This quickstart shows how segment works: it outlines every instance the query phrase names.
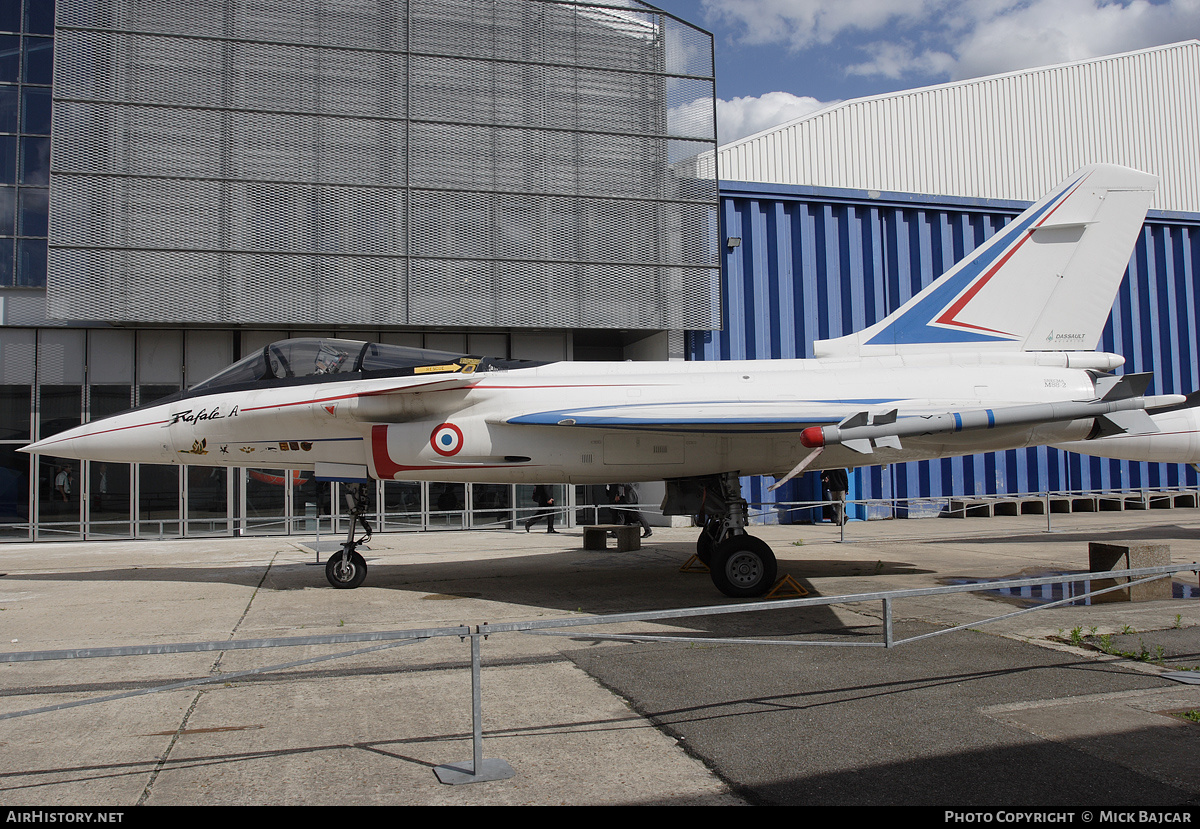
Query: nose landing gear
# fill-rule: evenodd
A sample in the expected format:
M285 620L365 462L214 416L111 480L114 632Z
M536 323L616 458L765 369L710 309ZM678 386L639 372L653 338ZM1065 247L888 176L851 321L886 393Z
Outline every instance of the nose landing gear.
M367 576L367 567L364 559L357 551L357 546L366 543L372 537L372 529L364 516L368 511L368 487L360 483L347 483L345 497L350 524L346 541L342 545L341 551L331 555L326 564L326 578L333 587L341 589L352 589L361 585ZM355 539L356 524L361 524L366 533L361 538Z

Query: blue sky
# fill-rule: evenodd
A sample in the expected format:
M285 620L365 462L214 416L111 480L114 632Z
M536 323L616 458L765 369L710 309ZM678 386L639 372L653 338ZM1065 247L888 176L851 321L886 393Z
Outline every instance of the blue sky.
M836 101L1135 50L1200 37L1200 0L647 0L652 4L714 33L716 48L719 139L724 143L811 112Z

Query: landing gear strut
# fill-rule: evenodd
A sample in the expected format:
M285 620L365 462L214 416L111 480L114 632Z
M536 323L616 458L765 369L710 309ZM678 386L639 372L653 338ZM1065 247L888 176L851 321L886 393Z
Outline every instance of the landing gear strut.
M346 487L345 497L350 523L347 538L340 551L331 555L326 564L326 578L333 587L341 589L353 589L362 584L367 574L367 567L364 559L356 550L357 546L365 543L371 538L372 530L364 516L368 509L368 487L360 483L348 483ZM361 538L355 539L356 524L361 524L366 533Z
M737 473L727 473L717 476L669 481L664 510L666 514L699 514L702 518L702 530L697 542L697 557L709 567L714 585L729 597L746 598L763 595L774 585L777 574L776 558L767 543L747 534L748 504L741 496L740 483Z

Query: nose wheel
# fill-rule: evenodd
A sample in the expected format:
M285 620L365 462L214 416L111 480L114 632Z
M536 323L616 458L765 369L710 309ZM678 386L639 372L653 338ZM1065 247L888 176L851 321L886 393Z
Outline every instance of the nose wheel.
M367 567L364 559L360 554L352 550L348 554L344 548L343 551L332 555L326 564L326 578L333 587L341 589L352 589L358 587L365 580L367 573Z
M350 524L346 540L342 545L342 550L332 555L326 563L326 577L331 586L340 589L352 589L361 585L366 578L367 568L364 558L356 550L357 546L366 543L372 535L372 530L364 516L368 510L367 487L360 483L348 483L345 497ZM359 523L365 531L365 535L355 540L355 530Z

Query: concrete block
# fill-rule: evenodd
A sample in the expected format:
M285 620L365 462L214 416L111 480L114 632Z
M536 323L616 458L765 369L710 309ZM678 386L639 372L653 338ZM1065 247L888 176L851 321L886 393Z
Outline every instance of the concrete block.
M1119 570L1170 565L1171 561L1170 546L1165 544L1143 543L1121 544L1089 542L1089 569L1094 572L1109 570ZM1092 598L1092 602L1148 601L1172 598L1172 578L1166 577L1155 581L1112 592ZM1101 589L1115 585L1127 583L1129 579L1123 578L1096 580L1092 582L1092 589Z
M608 524L604 525L583 526L583 546L585 550L607 550L607 540L610 533L617 535L617 550L622 552L640 549L640 537L641 527L637 525L623 525Z

